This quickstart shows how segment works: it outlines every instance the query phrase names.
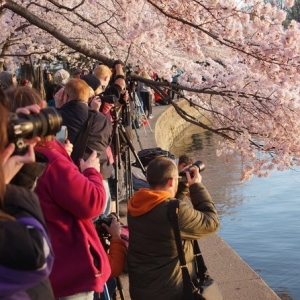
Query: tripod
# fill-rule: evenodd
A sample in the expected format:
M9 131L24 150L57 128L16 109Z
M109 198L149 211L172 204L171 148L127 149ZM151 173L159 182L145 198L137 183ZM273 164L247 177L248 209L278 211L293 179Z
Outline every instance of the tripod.
M113 120L113 143L114 165L115 176L114 180L115 186L114 185L115 193L116 209L116 213L119 214L119 181L120 183L118 170L122 170L122 161L124 162L125 176L125 188L126 190L125 199L129 199L133 194L132 180L131 165L131 160L130 153L133 154L137 162L144 174L146 173L145 169L142 164L138 156L132 143L128 133L122 123L122 119L118 115L115 106L111 109L111 113Z

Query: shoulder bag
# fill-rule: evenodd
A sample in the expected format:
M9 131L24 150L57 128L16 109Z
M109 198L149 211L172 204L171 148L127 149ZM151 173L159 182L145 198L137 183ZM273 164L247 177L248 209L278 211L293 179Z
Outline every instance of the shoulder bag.
M193 241L194 251L194 262L195 260L197 279L192 281L187 267L184 253L182 243L178 220L179 206L179 199L174 199L170 200L168 208L168 216L172 224L173 229L182 273L183 283L183 299L188 300L223 300L223 297L217 284L207 273L207 268L203 259L197 239Z

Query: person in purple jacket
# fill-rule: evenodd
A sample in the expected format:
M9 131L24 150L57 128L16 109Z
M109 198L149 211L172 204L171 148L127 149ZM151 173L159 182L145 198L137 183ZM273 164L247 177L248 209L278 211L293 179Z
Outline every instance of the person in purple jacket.
M13 300L27 300L31 299L40 300L50 300L54 299L53 293L48 278L52 268L54 258L52 248L50 244L44 219L38 199L36 195L28 189L18 186L10 184L11 179L16 175L24 164L31 163L35 161L33 145L29 145L27 153L22 156L13 154L16 145L7 142L7 127L9 115L6 105L7 101L2 90L0 88L0 201L0 299ZM37 105L21 109L17 112L27 113L38 113L40 109ZM33 144L39 140L37 138L31 141Z

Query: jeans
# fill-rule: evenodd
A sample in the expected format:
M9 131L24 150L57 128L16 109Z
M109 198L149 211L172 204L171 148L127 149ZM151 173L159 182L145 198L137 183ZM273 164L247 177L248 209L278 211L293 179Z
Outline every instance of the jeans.
M140 179L139 179L132 174L133 186L134 191L138 191L141 188L150 188L149 183L147 181Z
M152 114L152 109L150 93L148 92L140 92L140 95L143 102L143 106L144 112L145 114L147 110L148 112L148 116Z
M107 292L107 293L104 292L100 294L99 293L95 293L94 298L94 300L107 300L108 298L108 297L112 300L116 299L116 295L117 283L116 278L109 278L106 284Z
M70 296L59 298L55 299L58 300L93 300L94 296L94 292L92 291L88 292L84 292L75 294Z

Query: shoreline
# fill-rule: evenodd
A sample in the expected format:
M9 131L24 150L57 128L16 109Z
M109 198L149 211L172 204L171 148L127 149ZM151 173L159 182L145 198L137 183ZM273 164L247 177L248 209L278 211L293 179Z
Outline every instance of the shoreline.
M209 274L216 280L223 295L223 300L281 300L278 296L248 264L244 262L238 254L217 234L213 234L199 241L204 258L206 264L209 270ZM145 125L135 131L133 130L135 137L133 144L136 153L143 149L156 147L160 147L165 150L169 150L175 138L179 136L183 129L191 125L181 118L172 106L167 106L157 106L153 107L153 112L154 118L149 120L149 125ZM176 103L185 109L194 117L199 116L199 112L188 104L186 100L181 100ZM130 299L128 288L128 278L127 274L123 274L120 278L122 283L125 299ZM119 205L126 211L126 202ZM126 216L120 219L125 224L127 224ZM201 121L207 121L203 115Z

